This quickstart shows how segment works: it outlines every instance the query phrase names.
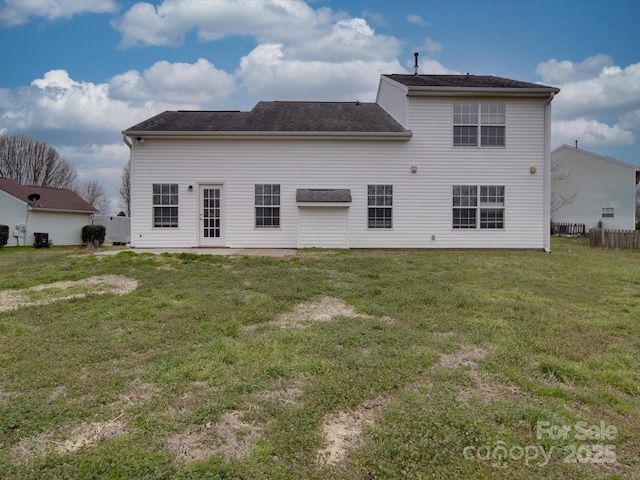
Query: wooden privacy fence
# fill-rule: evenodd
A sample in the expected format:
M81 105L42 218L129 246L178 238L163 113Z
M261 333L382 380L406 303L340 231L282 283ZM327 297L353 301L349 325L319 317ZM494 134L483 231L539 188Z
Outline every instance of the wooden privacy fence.
M586 235L586 228L585 224L571 223L559 223L551 222L551 234L556 235Z
M597 247L623 249L636 250L640 250L640 230L604 230L596 228L589 229L589 241L591 247Z

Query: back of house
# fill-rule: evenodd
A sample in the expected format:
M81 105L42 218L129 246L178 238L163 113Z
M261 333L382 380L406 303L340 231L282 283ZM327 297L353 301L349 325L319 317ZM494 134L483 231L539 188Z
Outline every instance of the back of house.
M131 150L131 245L137 247L381 248L549 248L550 144L550 105L557 88L491 76L459 75L382 75L375 103L349 102L260 102L249 112L170 111L159 114L122 132Z

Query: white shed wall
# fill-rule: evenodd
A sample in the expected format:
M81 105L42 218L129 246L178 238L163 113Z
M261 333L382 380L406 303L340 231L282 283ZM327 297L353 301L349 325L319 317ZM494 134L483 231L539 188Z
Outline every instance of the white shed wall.
M575 199L552 214L552 220L561 223L583 223L589 228L594 227L601 221L605 229L616 229L631 230L635 229L635 166L630 165L564 145L552 152L552 162L557 166L552 177L552 190L556 196L570 197L575 193ZM614 207L614 218L602 218L602 207Z
M536 99L504 100L507 106L506 148L461 148L452 146L452 98L430 98L406 97L408 104L407 127L414 132L410 141L251 139L175 139L147 138L144 143L134 143L132 154L132 245L138 247L197 247L199 240L199 184L223 184L224 244L229 247L271 247L294 248L299 245L299 215L295 197L297 188L346 188L351 190L352 200L349 210L348 236L350 248L543 248L545 244L544 186L545 158L545 101ZM453 230L452 225L452 186L467 185L504 185L506 189L504 230ZM177 183L179 187L179 229L152 228L152 183ZM254 186L258 183L281 184L281 227L277 229L254 229ZM367 229L367 188L368 184L393 184L393 229ZM411 165L417 166L417 173L411 174ZM529 167L536 167L537 173L531 175Z
M27 236L27 245L32 245L34 242L34 233L38 232L49 233L49 239L53 244L58 246L63 245L71 246L78 245L82 245L81 231L83 226L91 224L91 214L87 213L69 213L36 211L30 211L29 218Z
M24 236L18 237L14 235L16 225L25 223L27 215L27 205L11 195L10 195L3 191L0 191L0 225L7 225L9 228L9 238L6 246L11 246L24 245Z

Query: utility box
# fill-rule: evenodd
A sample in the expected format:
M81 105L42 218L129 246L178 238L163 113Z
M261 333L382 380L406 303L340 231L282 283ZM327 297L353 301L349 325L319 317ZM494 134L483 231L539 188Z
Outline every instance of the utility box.
M34 247L37 248L42 248L49 247L49 234L47 233L38 232L34 234L35 239L34 243Z

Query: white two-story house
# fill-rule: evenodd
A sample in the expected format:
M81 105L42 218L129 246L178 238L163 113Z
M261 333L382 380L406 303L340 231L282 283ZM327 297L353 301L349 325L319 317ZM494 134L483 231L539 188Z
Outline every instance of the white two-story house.
M491 76L457 75L382 75L375 103L347 102L260 102L250 111L167 111L124 130L123 137L131 149L131 243L133 247L336 248L518 248L549 249L550 199L550 105L557 88Z

